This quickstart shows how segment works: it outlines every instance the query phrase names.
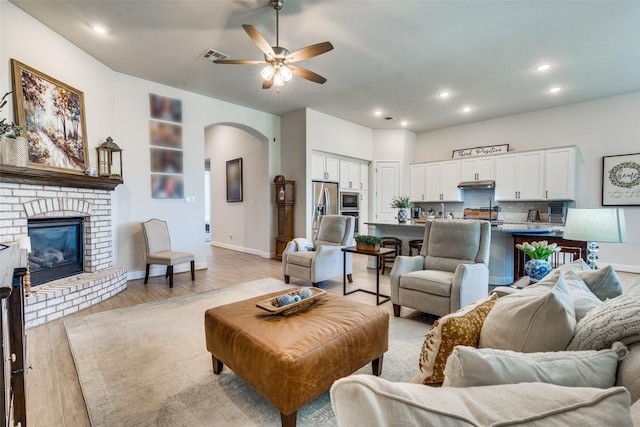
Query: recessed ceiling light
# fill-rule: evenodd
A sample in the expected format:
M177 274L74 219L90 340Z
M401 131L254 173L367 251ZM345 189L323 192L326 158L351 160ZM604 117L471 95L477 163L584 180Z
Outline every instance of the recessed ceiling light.
M471 107L467 106L466 106L462 108L462 112L467 113L469 113L471 111Z
M536 72L537 71L543 72L549 70L551 66L550 64L542 64L535 67Z
M439 94L439 96L442 98L446 98L450 96L450 93L448 91L444 91Z
M552 93L556 93L560 91L562 89L559 87L553 87L549 89L548 88L548 92Z
M373 113L377 116L379 116L383 113L380 111L376 111Z
M92 25L91 26L92 30L100 34L107 34L107 28L99 24L94 24Z
M403 126L405 126L409 123L406 121L402 121L401 124Z

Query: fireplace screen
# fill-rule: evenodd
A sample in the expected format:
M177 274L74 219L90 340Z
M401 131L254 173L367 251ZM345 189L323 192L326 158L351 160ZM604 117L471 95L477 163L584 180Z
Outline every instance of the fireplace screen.
M32 284L37 285L60 278L83 272L83 218L53 218L33 219L28 221L29 234L31 241L32 251L29 257L29 263Z

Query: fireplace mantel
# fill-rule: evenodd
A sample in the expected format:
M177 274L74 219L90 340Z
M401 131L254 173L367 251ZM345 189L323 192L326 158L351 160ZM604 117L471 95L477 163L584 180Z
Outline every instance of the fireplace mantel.
M124 182L120 179L116 179L104 177L90 177L85 175L65 173L59 171L1 165L0 168L0 182L5 182L23 184L46 185L66 187L86 188L113 191L116 186Z

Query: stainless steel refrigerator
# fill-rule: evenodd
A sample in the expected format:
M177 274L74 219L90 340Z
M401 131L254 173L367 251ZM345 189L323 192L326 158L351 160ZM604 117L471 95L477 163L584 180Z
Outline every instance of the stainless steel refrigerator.
M314 181L312 183L313 190L312 225L313 236L315 236L319 226L320 217L324 215L333 215L338 214L338 183Z

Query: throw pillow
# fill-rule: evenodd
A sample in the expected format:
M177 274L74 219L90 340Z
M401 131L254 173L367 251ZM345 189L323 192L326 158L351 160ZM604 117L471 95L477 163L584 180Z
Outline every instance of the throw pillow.
M614 298L622 294L622 284L615 270L609 265L609 266L595 270L578 271L577 274L585 283L588 287L599 299L603 301L609 298Z
M493 294L487 298L472 303L451 314L444 316L434 323L425 338L420 354L419 367L421 372L420 376L422 384L441 384L444 379L443 373L448 356L456 345L477 346L483 322L498 298L497 294Z
M462 387L539 382L572 387L588 387L607 388L615 385L618 362L629 352L622 343L616 342L612 349L597 351L571 351L528 353L521 353L507 350L483 349L461 346L455 348L446 363L444 386Z
M600 306L590 311L576 326L575 333L566 350L597 350L610 347L613 342L620 341L627 345L640 341L640 288L635 288L630 292L605 301Z
M541 295L529 295L525 296L509 295L501 298L497 301L485 320L480 336L479 347L509 350L529 353L535 352L564 350L573 337L576 322L575 317L575 312L569 289L563 276L560 275L556 284L547 292Z

